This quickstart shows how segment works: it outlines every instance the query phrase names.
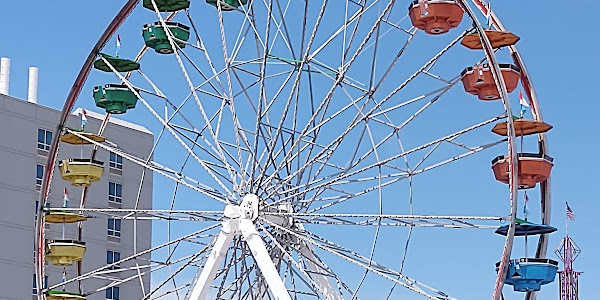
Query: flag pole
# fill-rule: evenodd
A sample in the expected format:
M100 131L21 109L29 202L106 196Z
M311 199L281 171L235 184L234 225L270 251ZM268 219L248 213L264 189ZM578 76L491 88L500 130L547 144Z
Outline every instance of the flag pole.
M64 189L64 196L63 203L63 207L66 208L68 207L68 191L66 187ZM65 222L63 222L62 225L62 240L65 240Z
M528 220L528 211L527 209L528 199L526 191L524 193L524 218L527 223ZM524 243L525 249L525 258L529 257L528 256L528 235L526 231L525 236L525 245Z
M565 221L566 235L567 239L569 237L568 230L568 219L569 219L567 214L565 214ZM568 202L564 202L566 203L566 209L568 209Z
M119 56L120 48L121 48L121 44L120 35L117 35L116 42L116 58L120 57ZM116 79L116 83L118 84L119 82L119 78L116 73L115 75Z

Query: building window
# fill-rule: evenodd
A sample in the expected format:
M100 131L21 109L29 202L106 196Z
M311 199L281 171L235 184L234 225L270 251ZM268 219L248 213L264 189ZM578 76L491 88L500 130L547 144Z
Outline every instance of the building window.
M37 293L37 285L36 274L33 274L33 285L32 294L36 295ZM44 288L45 290L48 286L48 275L45 275L44 278Z
M111 287L106 289L106 299L117 300L119 299L119 287Z
M52 131L47 130L43 129L38 129L38 135L37 148L40 150L45 151L49 151L52 140Z
M111 182L109 182L109 192L108 201L112 202L121 203L122 203L122 184Z
M123 160L122 156L115 153L114 152L110 152L109 159L109 167L113 169L122 170L123 168Z
M44 166L40 164L37 164L36 171L36 184L38 188L41 187L42 183L43 176L44 170Z
M111 236L116 237L120 237L121 235L121 220L119 219L115 219L109 218L108 221L108 235Z
M39 200L36 200L35 203L35 217L37 221L37 215L39 207ZM50 208L50 202L46 202L45 208L48 209Z
M120 260L120 252L112 251L108 250L107 253L107 264L111 264ZM119 267L118 263L117 265L108 268L112 270L120 268Z

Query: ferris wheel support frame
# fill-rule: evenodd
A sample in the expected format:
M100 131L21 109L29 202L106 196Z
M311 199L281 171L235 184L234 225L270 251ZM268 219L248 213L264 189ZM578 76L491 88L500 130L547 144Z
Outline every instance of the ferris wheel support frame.
M507 256L509 257L512 246L516 213L516 195L517 177L512 175L517 173L517 163L516 152L515 137L505 85L489 41L483 32L482 27L464 0L457 0L476 25L489 61L492 67L492 73L497 86L500 90L502 99L508 115L507 119L509 131L509 150L511 182L511 221L503 255L502 263ZM61 131L90 71L95 57L123 22L127 16L139 2L139 0L129 0L115 17L96 44L83 66L68 96L62 111L61 117L57 126L57 133ZM38 299L44 299L42 292L43 288L43 281L42 277L44 260L43 253L44 234L43 229L43 221L39 217L36 226L36 230L39 234L36 240L36 266ZM46 163L46 167L40 195L40 203L44 203L48 196L53 170L58 148L58 142L59 134L54 136ZM536 97L516 48L511 45L510 50L516 63L522 71L523 84L532 105L532 110L536 119L541 119ZM549 180L541 184L543 197L542 204L544 225L549 221L550 206L549 197ZM503 283L503 275L507 266L503 267L499 272L493 299L498 299L500 295L496 293L499 283L501 291ZM538 245L536 256L545 256L545 250L547 246L547 241L543 235ZM539 138L541 151L547 151L547 144L544 134L540 134ZM39 206L38 216L43 213L43 205ZM492 13L492 18L495 24L500 24ZM472 0L476 5L483 2L479 0ZM535 293L532 293L530 299L535 299ZM256 232L256 227L251 226Z
M247 194L243 199L241 205L228 205L225 207L224 214L229 220L222 222L222 227L199 277L192 288L192 292L189 299L196 300L201 300L205 299L220 267L221 263L225 257L231 243L236 235L241 235L253 254L252 255L274 296L278 300L292 300L267 250L264 242L253 223L258 217L258 204L259 200L257 196L252 194Z

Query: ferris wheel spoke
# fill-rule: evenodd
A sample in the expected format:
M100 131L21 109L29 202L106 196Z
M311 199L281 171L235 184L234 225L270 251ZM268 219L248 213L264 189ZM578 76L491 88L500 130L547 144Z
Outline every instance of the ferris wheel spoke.
M403 171L400 173L382 174L377 176L372 176L360 178L356 178L340 181L334 184L330 184L326 185L326 189L338 192L341 195L319 198L317 193L312 199L293 201L294 198L301 197L304 193L303 189L311 185L298 185L291 189L281 191L282 194L288 195L279 199L282 202L297 204L303 204L317 202L330 202L322 206L314 208L308 212L314 212L362 195L372 192L378 189L377 185L367 188L363 188L358 192L351 192L335 188L336 185L343 186L354 183L374 181L379 178L388 180L383 182L381 186L387 186L394 183L431 170L466 157L476 153L501 144L506 141L503 139L498 141L480 146L472 147L469 151L422 168L418 169L421 165L441 143L437 143L430 150L417 164L414 170L410 171ZM323 178L310 184L315 184L338 176L342 173L337 173ZM395 169L390 166L385 166ZM299 192L293 193L295 191Z
M391 269L379 264L368 258L363 256L307 231L304 231L303 234L293 231L274 223L262 217L262 220L272 226L290 234L305 242L309 243L344 260L360 267L370 272L378 275L390 281L395 282L412 291L434 300L445 299L456 299L442 292Z
M211 66L211 70L213 74L211 76L207 76L200 68L184 50L178 47L178 54L182 54L186 60L192 67L204 80L203 82L199 84L195 90L208 84L214 91L219 96L206 91L205 93L212 95L219 99L223 101L227 101L226 90L222 84L219 76L224 70L217 73L209 57L207 57L207 63ZM213 83L212 80L216 80L219 87L218 89ZM209 51L201 51L206 53Z
M248 18L244 17L242 23L239 27L238 35L237 36L232 48L231 57L231 63L235 63L236 62L236 58L245 42L247 38L252 38L251 33L252 35L251 28L252 28L248 23Z
M378 184L371 187L357 192L346 191L330 187L323 190L330 190L340 193L336 196L321 197L315 196L306 200L291 200L301 196L301 194L292 194L286 197L280 198L281 202L301 205L304 207L312 207L311 209L307 211L309 213L321 210L341 203L346 201L378 190L380 187ZM400 174L395 174L389 177L394 178L381 183L381 188L405 179L409 178L413 175L402 173ZM325 202L327 203L317 207L313 207L311 206L319 202ZM351 183L360 181L348 181ZM370 180L376 180L376 178L371 178Z
M283 129L283 124L286 119L285 117L287 110L291 104L292 99L289 97L285 105L285 110L279 123L276 128L270 124L270 120L269 116L270 110L272 106L280 95L284 88L290 81L294 73L293 71L289 73L284 82L275 94L272 100L267 103L266 102L266 106L262 112L260 117L261 121L264 118L266 122L261 122L258 124L266 127L262 129L270 134L267 136L262 134L263 141L265 144L265 148L262 152L261 157L267 154L267 157L274 157L272 152L277 141L277 137ZM263 170L268 169L270 161L267 161L267 163ZM271 133L274 128L276 132L273 134Z
M317 30L324 14L327 3L327 1L324 1L316 21L310 37L305 52L304 57L299 63L299 67L301 71L304 65L307 60L305 59L308 55L308 51L309 51L315 38ZM300 83L301 73L303 72L298 72L293 86L290 93L289 99L292 98L294 93L297 89ZM258 131L260 120L259 118L257 121L257 129L255 132L255 148L257 145L259 131ZM276 172L264 180L267 182L271 181L277 174ZM304 37L306 32L307 31L303 29L301 48L304 46ZM259 100L259 108L257 116L260 116L261 112L261 106L262 102ZM307 14L307 3L305 6L305 18ZM261 96L264 90L264 85L263 87L261 83ZM265 167L261 173L264 177L266 168ZM260 72L264 72L264 62ZM262 181L263 177L259 177L258 180ZM254 165L251 173L254 174ZM284 160L284 162L287 158L287 154ZM314 113L312 117L316 116ZM280 165L278 169L282 168ZM252 178L251 182L255 180ZM266 55L265 57L265 63L266 61ZM295 119L294 122L295 125Z
M203 147L197 143L197 138L201 138L201 140L205 142L208 147L216 153L218 151L202 134L206 126L200 130L196 130L193 124L183 114L180 110L182 106L186 103L189 97L184 100L180 106L176 107L167 98L163 96L165 100L174 110L173 114L169 117L165 116L165 121L167 124L172 126L175 130L180 131L176 128L182 129L195 134L196 138L193 142L215 159L221 159L218 157L207 151L205 147ZM170 122L176 115L182 118L189 126L194 127L194 129L189 129ZM212 122L217 116L221 116L222 110L222 106L210 119ZM192 139L180 132L180 134L191 141ZM158 88L154 87L158 94L162 94ZM147 80L149 82L154 86L154 85L148 78L144 76Z
M222 152L228 157L222 162L221 157L217 157L216 152L217 151L207 139L203 136L201 131L185 129L188 131L195 133L213 152L212 153L208 151L195 140L193 142L191 138L184 135L189 141L195 144L206 153L218 161L221 160L221 164L219 167L225 168L228 164L232 170L233 169L238 178L243 182L245 177L243 176L247 175L241 167L243 165L243 160L241 156L242 151L248 152L251 148L242 131L238 136L238 131L241 131L236 116L233 117L234 129L236 132L236 144L232 144L226 141L218 140L216 142L221 145ZM228 148L232 148L236 150L237 158L227 150ZM245 149L239 142L239 136L241 136L245 143ZM213 118L218 115L221 116L222 108ZM234 162L232 166L227 158ZM234 108L229 108L231 112ZM231 183L235 186L234 182Z
M114 267L117 267L121 264L141 257L149 254L155 251L166 247L169 245L175 244L185 240L193 238L213 229L214 229L221 225L217 223L189 234L172 240L157 246L141 251L130 256L120 260L103 266L83 274L61 282L55 285L48 287L48 290L58 289L59 288L65 286L70 283L82 280L90 277L94 275L99 272L109 270ZM162 264L158 267L165 267L166 265ZM135 275L133 278L137 277L139 275Z
M508 217L464 216L443 216L421 215L395 215L373 214L335 214L313 213L296 213L274 212L265 212L264 216L271 216L276 219L281 219L287 217L291 217L297 222L304 224L335 225L368 226L403 226L426 227L434 227L476 229L497 229L499 225L491 225L490 222L499 222L506 221Z
M252 29L253 36L255 41L256 41L257 47L265 47L267 42L266 42L262 40L257 28L256 27L256 23L254 13L253 15L254 10L254 6L249 6L248 10L243 6L240 7L244 15L245 20L244 21L245 24L248 24L248 28Z
M438 88L432 91L428 92L416 97L412 98L389 107L384 108L380 106L377 112L373 112L370 116L374 118L381 115L385 115L393 111L404 107L408 105L428 98L439 94L443 92L449 88L448 86L443 86L445 87Z
M288 0L286 5L283 11L282 12L282 7L279 0L275 2L277 9L277 10L281 19L281 27L283 27L282 37L286 43L292 57L294 58L298 58L294 52L294 48L291 44L292 39L288 29L288 27L285 21L285 17L288 13L288 10L292 1ZM270 48L274 48L274 44L270 46L272 47Z
M439 58L460 41L461 41L464 36L470 32L467 30L462 33L449 43L449 44L436 54L403 82L394 89L394 90L381 99L380 103L384 103L401 90L405 87L421 73L428 68L430 68Z
M223 189L227 194L229 196L234 199L233 194L215 175L199 157L193 153L192 149L187 146L184 142L175 132L168 124L167 121L160 117L160 115L149 105L147 101L142 98L139 93L128 80L121 75L102 55L101 59L110 67L114 74L118 76L128 87L129 89L138 99L152 114L171 134L200 164L207 172ZM106 147L98 143L91 141L96 145L100 147ZM231 169L231 166L227 164L226 166L229 172ZM230 171L230 177L233 181L234 179ZM223 199L219 199L219 201L224 201ZM213 136L214 139L214 132L212 132ZM203 114L204 118L207 116Z
M257 101L258 103L258 108L256 116L254 135L254 153L258 154L259 141L259 137L262 130L261 125L263 117L263 106L266 102L265 77L267 65L267 59L269 50L268 45L270 31L271 19L267 17L265 36L265 41L262 45L262 55L260 52L259 47L257 47L257 55L262 56L262 60L260 65L259 82L260 80L259 89L259 93ZM251 176L249 182L252 183L255 181L256 164L251 164L251 170L250 172ZM269 3L267 15L270 15L272 7L272 2ZM263 174L268 167L264 166L259 174ZM262 158L258 158L259 163ZM253 190L252 185L249 189ZM263 175L259 175L258 178L259 178ZM271 150L263 149L267 151ZM264 144L266 147L267 143Z
M336 112L316 125L309 131L302 131L290 147L291 150L296 147L300 147L300 150L295 152L296 153L291 152L283 158L282 162L292 161L300 156L311 144L300 145L300 144L304 139L312 134L314 135L313 140L316 140L316 136L315 132L321 128L325 124L333 119L340 114L356 104L362 97L356 100L352 99L350 103L346 105ZM323 148L317 155L313 156L313 160L321 159L327 152L331 152L331 146L341 142L342 138L350 131L346 130L333 142ZM292 178L303 172L305 168L312 165L313 161L306 161L303 167L299 168L292 174L288 175L287 179L282 181L280 185L282 186L289 183L288 179ZM311 123L314 119L317 114L316 111L310 121ZM283 163L279 164L278 169L282 168ZM273 178L269 178L268 177L267 182ZM356 125L349 127L355 127ZM356 124L356 122L351 123Z
M243 169L240 167L244 164L240 148L241 147L240 138L244 139L244 141L250 150L251 148L245 136L241 130L241 126L238 119L234 104L233 91L231 76L232 70L231 65L232 61L229 56L227 46L223 21L221 2L217 2L219 24L221 35L223 57L225 64L225 72L227 80L227 91L229 96L227 103L230 112L232 116L233 129L237 148L238 169ZM244 186L246 181L245 176L241 175L240 185ZM241 193L241 189L246 189L246 187L236 189ZM219 126L221 123L219 120Z
M120 208L49 208L48 211L61 211L87 213L98 214L126 220L128 219L149 220L162 220L166 221L170 220L187 221L199 221L218 222L223 220L223 211L199 211L194 210L152 209Z
M234 270L237 271L237 263L244 258L238 256L234 254L240 246L240 239L237 237L233 237L233 244L225 254L225 256L223 259L223 267L218 271L213 281L216 281L221 276L221 282L216 292L216 298L220 298L228 290L225 286L226 281L231 272L232 269L236 269ZM206 283L210 285L210 282ZM215 242L215 246L217 245Z
M340 143L334 145L330 145L322 149L326 149L330 150L326 153L321 152L320 154L325 155L324 157L315 156L312 160L307 160L304 165L310 165L311 167L317 163L320 165L318 169L313 176L306 185L300 186L303 188L308 187L312 184L316 182L319 174L328 163L329 160L332 156L340 144ZM351 161L354 161L354 157L356 154L364 136L365 130L368 128L365 126L361 132L359 139L353 152ZM341 171L327 177L327 178L340 175L345 173L353 167L352 165L344 167L338 166L337 169ZM278 188L283 186L281 184ZM293 173L290 177L294 175ZM343 139L339 139L340 141Z
M218 143L218 138L208 118L205 110L198 96L191 80L180 56L181 48L176 43L172 32L168 28L154 1L153 0L155 11L165 32L170 44L172 48L178 50L173 52L178 62L180 68L185 78L191 93L198 107L212 139L215 141L220 158L224 161L226 161L222 149ZM232 182L236 182L236 177L233 170L229 164L226 163L227 171ZM220 184L228 193L232 198L234 194L221 184ZM143 99L140 99L146 107L147 105ZM186 150L190 148L186 148Z
M325 78L331 79L331 82L335 82L336 78L339 74L338 70L332 69L334 68L329 67L315 59L313 59L309 65L313 69L312 73L317 73L321 74ZM339 84L341 86L347 86L352 88L362 93L366 94L370 93L368 89L365 84L355 79L348 75L346 75ZM324 67L324 70L320 69Z
M166 127L173 137L175 137L178 141L194 158L217 183L228 195L233 197L233 193L218 179L214 173L204 161L198 157L190 147L186 145L182 139L177 135L175 130L160 117L150 106L145 100L140 97L140 102L142 102L147 109L151 111L156 118ZM228 164L225 166L229 166L228 170L231 170L231 168ZM230 180L232 176L233 177L230 172ZM220 157L223 161L224 157Z
M337 37L342 33L344 33L347 27L352 23L357 22L355 26L358 26L358 21L367 11L380 1L373 1L369 6L365 7L360 6L359 5L360 9L354 13L351 17L347 19L345 23L332 34L320 45L316 46L316 49L314 50L307 56L308 60L312 60L315 57L325 48ZM353 41L352 37L350 40Z
M354 160L358 152L363 139L365 136L365 132L372 147L375 147L372 135L367 121L364 126L360 136L359 141L354 149L352 154L351 161L355 161ZM354 167L355 163L352 163L337 174L341 175L346 173ZM316 171L311 181L314 181L315 178L318 178L320 173L324 169L325 165L321 164L320 168ZM332 151L328 155L325 161L329 161L332 157L334 152L339 148L339 144L334 146ZM381 176L377 176L377 180L378 186L372 188L375 189L381 188ZM376 161L380 161L380 158L376 150L374 150L374 157ZM324 191L325 187L316 191L315 195L320 195ZM312 202L308 202L308 207L312 206ZM311 187L308 184L307 187Z
M271 45L270 45L269 49L273 49L275 47L275 43L279 37L283 42L292 56L294 57L293 52L294 54L292 47L290 43L289 35L286 28L286 33L282 32L282 27L287 28L285 24L285 16L287 12L287 8L283 13L279 4L279 0L275 0L274 5L272 0L267 4L265 0L261 1L265 4L265 7L272 6L268 9L269 13L267 17L271 19L275 25L275 35L272 39ZM278 21L276 17L273 13L273 6L275 6L280 14L280 20ZM288 0L287 3L286 8L289 7L291 0Z
M100 148L113 152L134 163L151 170L163 176L201 193L220 202L229 203L224 199L228 199L226 195L210 187L188 177L182 175L177 172L159 164L153 161L146 163L146 160L139 158L124 152L118 148L110 147L104 144L99 143L84 136L78 132L67 129L67 132L71 133L91 143ZM207 163L203 164L208 167Z
M192 17L190 16L189 11L186 10L185 13L186 13L187 19L190 23L194 31L196 37L196 41L198 45L204 54L206 60L209 65L214 78L216 79L222 91L226 91L220 79L210 56L210 54L205 45L199 31L198 31L194 21ZM207 80L207 78L204 79Z
M397 136L397 131L408 124L411 121L419 114L432 104L448 90L453 86L451 85L444 88L439 89L441 93L439 94L426 104L414 114L404 122L401 125L397 126L392 125L387 122L383 121L373 118L372 119L376 121L394 128L394 131L385 138L380 141L377 146L374 147L366 153L359 159L355 162L355 166L361 161L372 153L372 152L389 139L394 136ZM342 135L335 139L341 141L345 133ZM328 148L332 147L337 148L338 144L336 145L330 145ZM379 108L380 107L379 103L375 102ZM418 97L414 100L422 99ZM387 117L386 115L386 119L391 120ZM412 100L408 102L413 102ZM365 116L362 117L365 119Z
M97 289L94 293L105 291L106 289L125 283L130 282L136 279L140 279L142 286L143 282L142 280L143 276L149 275L151 273L155 273L172 265L173 264L178 264L183 261L187 260L191 256L186 256L176 261L171 264L157 263L155 262L145 265L128 268L122 268L116 269L116 272L107 271L99 272L91 276L93 278L98 278L106 280L112 282L109 284L101 287ZM138 274L136 275L132 275L122 279L115 279L114 275L115 276L119 276L119 272L129 271L127 270L136 270ZM142 292L146 300L147 295L142 289ZM111 274L112 272L112 276L103 274ZM141 271L142 268L145 271Z
M335 183L360 174L377 167L386 165L391 162L403 157L421 150L426 149L444 141L455 138L461 135L478 128L501 119L506 116L499 116L482 122L449 135L403 152L386 158L380 161L354 170L350 172L345 172L342 174L335 174L338 176L329 176L326 180L316 179L321 182L318 184L313 184L314 182L307 183L306 186L313 185L300 190L300 187L292 187L290 192L295 191L300 195L326 187L335 184ZM283 200L276 200L271 205L279 204ZM289 176L286 180L290 180Z
M142 299L148 299L157 292L170 281L174 282L174 278L183 271L183 270L192 265L192 261L193 263L198 257L206 252L209 248L207 245L206 247L192 255L188 258L185 259L188 260L184 262L176 271L172 272L170 272L171 274L165 279L154 287L153 288L150 292L145 295Z
M378 146L382 145L394 136L396 136L397 132L401 130L406 126L418 116L442 97L453 85L451 85L444 88L440 93L436 95L430 100L426 102L415 112L405 120L398 125L392 125L393 132L378 142ZM386 125L390 125L388 122L380 120L376 118L372 118L373 121ZM373 151L371 150L361 157L361 161ZM391 119L386 116L387 121Z
M346 174L342 175L334 180L339 180L347 178L360 173L366 170L371 169L375 167L384 165L397 159L418 151L428 148L437 144L444 141L451 140L466 133L488 124L499 120L504 118L504 116L499 116L479 123L469 127L448 135L439 139L432 141L399 154L394 155L387 158L381 161L367 166Z
M328 150L330 146L331 148L335 142L339 143L343 137L347 134L348 130L339 136L334 141L334 142L328 146ZM355 105L356 100L339 111L338 113L346 109L351 105ZM442 93L448 90L451 86L447 86L447 87L440 89L439 89ZM332 120L337 114L337 113L329 117L327 120L328 121ZM414 119L414 115L413 118L411 118L404 123L403 126L407 124L410 120ZM355 122L350 125L351 128L356 125L353 124L357 124L360 122ZM377 103L377 107L375 108L380 108L381 104L381 102ZM317 128L323 125L323 122L312 129ZM413 102L417 100L423 98L417 98L412 101L409 102ZM392 136L393 136L394 132L388 136L388 138ZM404 106L405 105L409 103L397 106L398 107ZM436 100L440 97L439 96L433 99ZM362 117L364 118L358 120L361 121L366 118ZM318 155L314 157L316 158L320 157ZM417 113L423 112L421 111L425 109L423 109ZM383 143L387 139L384 139Z
M274 156L274 157L278 157L287 149L286 145L289 145L292 140L294 136L300 133L287 128L283 126L281 131L280 136L287 135L290 137L286 139L282 138L278 139L282 142L282 146ZM302 136L304 137L299 137L304 143L312 145L321 149L325 149L326 146L314 142L314 137L310 136ZM263 137L268 143L272 143L272 139L263 135ZM270 128L274 127L264 123L260 125ZM252 134L254 133L246 130L244 132ZM342 167L331 165L335 167L340 168Z
M392 23L387 19L382 20L382 23L390 25L391 28L389 28L384 32L374 41L369 44L365 47L364 46L363 53L367 50L372 47L376 47L378 41L385 36L395 29L399 30L404 33L408 34L407 40L398 52L388 68L382 77L377 84L377 89L381 84L383 80L404 52L414 37L418 29L414 28L412 32L403 28L398 24L408 17L406 14L401 20L396 23ZM378 31L381 27L380 25Z
M202 150L200 154L196 154L199 155L203 154L207 155L215 160L215 162L208 160L202 160L207 164L221 169L226 170L226 167L222 164L229 164L229 160L221 161L221 157L218 157L216 153L210 151L203 145L198 142L198 140L203 141L212 151L214 148L210 142L205 139L201 133L197 130L183 127L176 124L169 123L168 126L169 126L184 139L188 141L194 147L197 149ZM222 145L223 151L226 156L232 161L235 166L241 166L240 162L235 160L235 158L230 152L225 149L229 148L235 148L241 151L247 151L247 149L236 146L224 141L218 140L217 142ZM190 136L184 132L186 132L193 135ZM227 181L230 181L230 178L226 178Z
M303 267L301 263L297 262L293 257L291 252L284 247L274 236L265 229L264 232L284 256L287 260L289 270L302 276L299 277L307 287L315 294L321 294L327 299L339 299L339 295L336 295L328 280L329 277L334 276L329 270L318 258L312 251L309 251L306 245L301 245L299 249L294 249L298 255L305 257L308 261L309 267L307 268ZM323 274L324 270L328 272L327 274ZM288 248L293 246L286 244Z
M283 134L284 130L283 123L283 118L282 121L278 124L277 129L275 136L271 137L271 138L264 135L263 134L262 138L265 144L265 148L259 159L260 160L265 157L264 161L265 161L263 170L256 180L257 180L256 185L261 186L264 178L267 176L266 172L269 168L273 168L272 175L277 176L281 170L285 168L289 168L289 162L284 162L283 165L277 165L277 157L283 153L285 155L285 151L286 145L291 142L291 138L284 141ZM276 144L279 140L282 144L282 147L274 153ZM264 124L263 129L264 131L268 131L273 127L267 124ZM286 106L290 104L291 100L290 98L286 105Z
M373 26L367 34L350 60L346 64L345 68L342 69L332 87L324 98L322 102L316 110L310 120L302 131L303 132L307 132L310 124L316 117L329 103L337 85L345 78L347 72L352 64L357 58L359 53L367 42L369 41L382 19L386 12L392 7L393 1L390 1ZM315 127L310 130L315 130Z

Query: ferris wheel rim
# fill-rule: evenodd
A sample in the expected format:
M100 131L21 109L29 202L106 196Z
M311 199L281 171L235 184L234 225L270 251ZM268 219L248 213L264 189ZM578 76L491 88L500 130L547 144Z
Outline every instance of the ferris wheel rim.
M72 110L92 67L94 60L99 52L113 35L140 0L128 0L109 24L91 51L79 72L63 106L59 120L55 132L60 133L64 129L68 116ZM40 193L39 203L43 203L38 207L36 224L35 229L36 237L34 241L35 254L35 267L37 294L38 300L43 300L45 296L42 292L44 285L43 273L44 273L43 247L44 241L43 208L49 194L49 187L54 171L54 165L57 156L59 145L59 134L53 136L46 160Z
M508 48L512 55L513 61L521 70L521 83L525 88L525 93L531 104L531 108L534 120L544 122L535 89L521 55L516 45L510 45ZM551 216L551 179L550 177L545 181L540 183L541 205L541 210L542 224L549 225ZM502 31L506 31L506 29L500 20L493 11L491 11L489 5L486 5L485 0L470 0L483 15L488 15L493 25ZM547 254L548 240L547 233L540 236L535 256L537 258L545 258ZM540 133L538 136L539 143L538 148L541 154L547 155L549 151L546 133ZM530 300L535 300L537 297L537 291L531 291L526 293L525 299Z

